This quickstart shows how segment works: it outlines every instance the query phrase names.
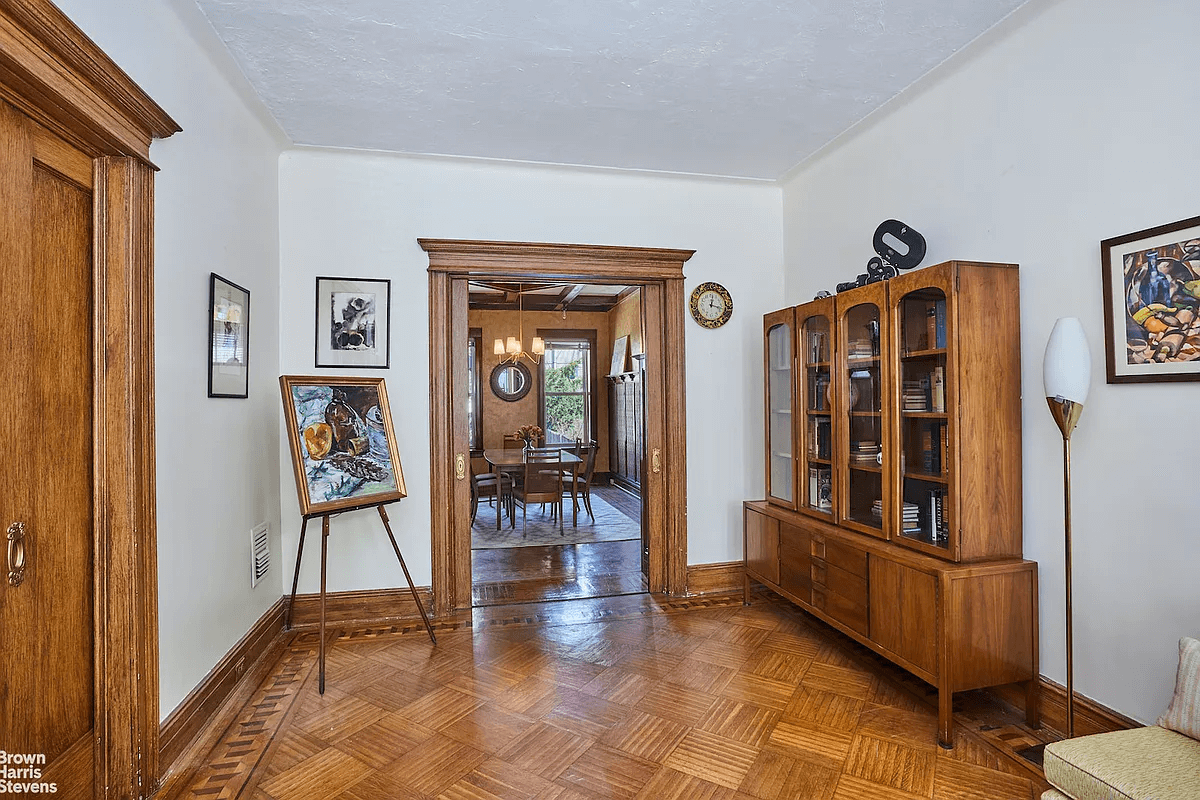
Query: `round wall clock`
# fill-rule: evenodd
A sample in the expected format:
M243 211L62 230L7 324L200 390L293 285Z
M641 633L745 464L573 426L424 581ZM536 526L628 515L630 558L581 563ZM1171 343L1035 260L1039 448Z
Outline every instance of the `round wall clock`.
M712 329L719 328L730 320L733 309L733 302L730 294L722 284L712 282L706 282L698 285L690 295L690 312L697 323L704 327Z

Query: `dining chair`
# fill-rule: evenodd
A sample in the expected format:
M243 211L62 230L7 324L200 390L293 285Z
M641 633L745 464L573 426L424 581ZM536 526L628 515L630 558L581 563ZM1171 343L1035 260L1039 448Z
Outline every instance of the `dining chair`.
M475 473L472 468L471 483L471 524L473 525L477 514L479 501L482 496L488 496L489 507L493 500L502 503L502 510L508 512L511 524L512 520L511 498L512 478L504 472L484 473Z
M562 460L561 451L554 449L547 451L530 451L526 453L523 482L513 487L511 494L515 503L520 503L522 510L523 537L527 536L527 507L529 503L548 503L552 505L552 520L556 515L561 529L563 525L562 494Z
M581 497L589 517L594 524L595 520L590 501L590 487L594 473L598 444L592 439L588 445L583 446L581 440L577 440L577 444L575 453L584 463L582 474L577 469L573 472L569 470L564 474L564 479L574 481L574 486L568 484L563 491L570 491L574 488L576 497ZM586 453L580 453L581 448Z

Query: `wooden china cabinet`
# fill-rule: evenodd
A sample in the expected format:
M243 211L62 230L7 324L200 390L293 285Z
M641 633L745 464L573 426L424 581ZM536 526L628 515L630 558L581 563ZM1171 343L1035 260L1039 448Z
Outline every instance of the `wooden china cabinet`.
M747 603L751 579L758 581L939 689L939 743L952 746L952 692L1024 681L1029 723L1038 724L1037 565L1021 558L1021 435L1018 271L1016 265L952 261L765 315L767 498L744 503Z

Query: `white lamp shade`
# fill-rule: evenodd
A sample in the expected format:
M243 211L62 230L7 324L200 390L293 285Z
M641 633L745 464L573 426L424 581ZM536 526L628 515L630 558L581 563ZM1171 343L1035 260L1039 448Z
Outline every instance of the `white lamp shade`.
M494 340L494 349L493 351L495 355L504 355L506 351L505 350L505 344L503 339L498 338Z
M531 350L534 355L543 355L545 352L544 340L540 337L533 337L531 345Z
M507 344L506 349L508 354L514 355L520 353L522 349L521 342L515 337L509 336L507 339Z
M1089 392L1091 377L1091 359L1089 346L1081 322L1076 318L1058 318L1047 343L1043 365L1043 377L1045 396L1049 398L1061 397L1081 405L1085 403Z

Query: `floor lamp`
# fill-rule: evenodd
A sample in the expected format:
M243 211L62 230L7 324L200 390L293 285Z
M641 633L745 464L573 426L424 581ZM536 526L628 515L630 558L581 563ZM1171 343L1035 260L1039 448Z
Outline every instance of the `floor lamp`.
M1072 575L1070 437L1081 415L1088 393L1091 375L1090 350L1080 321L1076 318L1061 318L1056 321L1046 347L1043 366L1044 390L1050 410L1062 433L1063 444L1065 556L1066 652L1066 738L1074 737Z

